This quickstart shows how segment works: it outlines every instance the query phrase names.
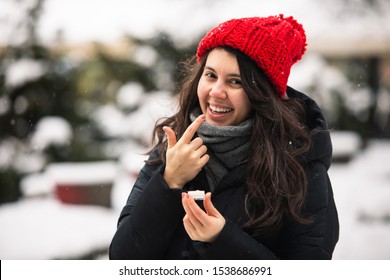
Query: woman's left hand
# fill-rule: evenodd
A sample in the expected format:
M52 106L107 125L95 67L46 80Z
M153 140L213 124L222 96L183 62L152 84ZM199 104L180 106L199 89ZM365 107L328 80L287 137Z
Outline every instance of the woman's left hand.
M206 211L204 211L199 207L191 196L184 192L182 196L182 201L183 207L186 213L183 219L184 228L192 240L196 241L209 242L213 242L217 237L222 230L225 224L225 219L220 213L214 206L211 201L211 193L206 193L204 200L204 207Z

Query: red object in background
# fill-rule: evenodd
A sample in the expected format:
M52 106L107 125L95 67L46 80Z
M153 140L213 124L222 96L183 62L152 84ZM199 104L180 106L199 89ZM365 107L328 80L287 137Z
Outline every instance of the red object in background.
M90 162L76 163L72 162L62 163L54 163L49 165L46 170L48 177L52 180L53 184L54 193L59 201L67 204L90 205L97 205L107 207L112 207L111 197L111 193L118 169L117 163L112 161L102 161L100 162Z
M65 184L57 184L55 188L55 195L61 202L69 204L82 204L97 205L107 207L111 207L111 194L112 184L87 185Z

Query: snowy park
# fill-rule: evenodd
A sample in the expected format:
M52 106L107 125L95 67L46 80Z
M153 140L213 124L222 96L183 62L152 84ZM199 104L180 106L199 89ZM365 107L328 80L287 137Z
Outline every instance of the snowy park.
M390 71L385 69L374 101L370 87L364 83L358 85L349 81L345 74L325 57L340 58L349 55L367 57L372 53L388 58L390 54L390 6L386 0L377 0L374 8L363 12L352 9L354 0L345 1L347 7L338 11L336 5L307 0L289 1L198 1L142 1L136 4L119 0L77 1L46 0L36 32L45 45L57 45L61 33L61 44L76 46L90 41L105 44L119 40L123 34L131 34L139 38L152 38L159 30L168 33L176 45L185 46L200 36L212 25L228 18L286 13L300 19L308 33L308 54L293 69L289 81L289 85L308 94L319 103L331 125L331 135L333 146L333 162L329 171L340 222L340 237L332 258L338 260L390 260L390 140L386 125L390 115ZM87 122L77 127L66 117L50 114L40 117L29 134L19 138L0 135L0 170L14 169L21 175L17 186L21 196L16 200L0 204L0 259L32 260L69 259L108 259L108 247L115 232L119 214L125 203L149 149L151 133L157 120L175 112L176 102L166 75L156 76L156 88L149 88L136 80L122 82L114 81L107 86L111 99L103 104L99 95L85 91L77 103L69 106ZM0 60L5 89L12 93L50 75L49 62L22 57ZM383 127L382 136L366 138L351 129L338 129L336 120L344 116L337 110L342 104L354 119L361 121L376 101L375 120ZM3 31L0 37L0 46L23 44L23 32L15 34L10 26L18 26L17 17L23 17L23 12L13 0L0 2L0 27ZM132 48L132 59L141 67L160 68L169 64L158 64L158 50L144 46ZM86 56L87 49L72 48L57 68L59 74L78 67ZM79 134L88 143L81 150L96 156L87 161L64 160L67 153L79 159L68 150ZM11 110L7 94L0 93L0 118ZM27 98L18 98L13 105L16 112L22 114L28 106ZM54 147L58 161L52 160L45 153ZM357 0L364 8L371 1ZM99 141L89 143L88 139L96 137ZM94 155L97 146L102 154ZM27 6L37 0L24 1ZM343 15L333 19L336 13Z

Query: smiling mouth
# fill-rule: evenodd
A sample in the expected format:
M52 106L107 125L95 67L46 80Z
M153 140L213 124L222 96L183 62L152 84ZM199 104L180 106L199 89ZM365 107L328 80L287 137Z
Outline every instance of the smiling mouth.
M212 112L217 113L227 113L233 111L233 109L231 108L226 108L214 106L210 104L209 103L209 108L210 108Z

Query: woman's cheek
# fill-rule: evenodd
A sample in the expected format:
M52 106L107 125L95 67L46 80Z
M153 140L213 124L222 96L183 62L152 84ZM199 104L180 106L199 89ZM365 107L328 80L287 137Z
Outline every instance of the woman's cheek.
M203 87L199 83L198 90L198 98L203 115L204 114L206 113L207 109L207 94Z

